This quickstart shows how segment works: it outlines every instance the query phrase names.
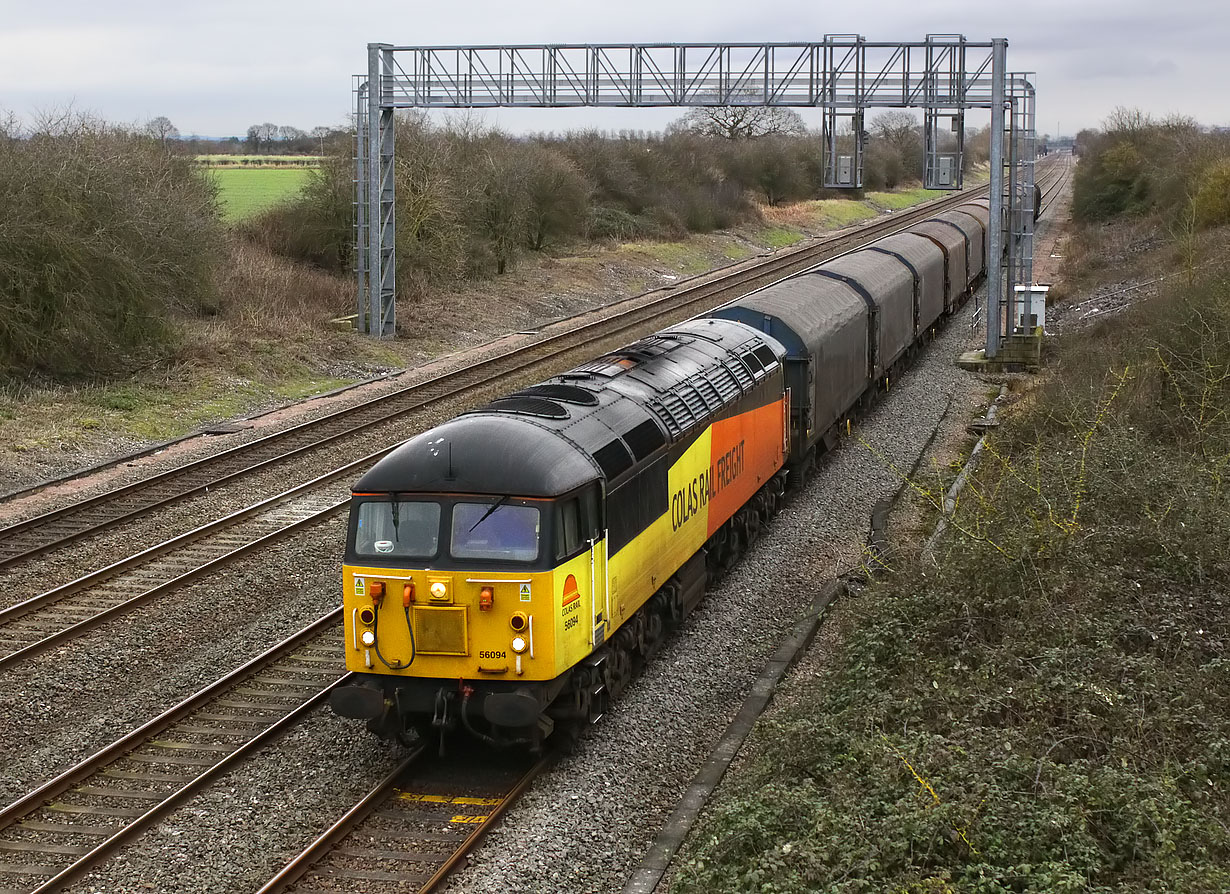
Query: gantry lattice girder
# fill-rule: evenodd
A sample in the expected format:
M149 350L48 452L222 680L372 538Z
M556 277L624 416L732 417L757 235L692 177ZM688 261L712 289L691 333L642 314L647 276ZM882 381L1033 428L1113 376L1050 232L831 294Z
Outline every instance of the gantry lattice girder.
M392 64L381 87L382 103L394 108L597 107L713 106L746 105L853 108L871 107L989 108L992 101L991 72L993 42L968 41L959 35L937 35L920 42L894 43L867 41L855 35L832 35L817 43L619 44L434 47L379 46Z
M368 45L368 72L356 79L355 230L359 330L387 338L395 333L396 218L394 189L395 111L409 108L790 106L822 108L826 185L861 187L863 118L867 108L924 108L928 182L951 189L960 184L961 140L958 134L955 152L942 152L937 123L948 118L962 127L967 109L991 110L991 219L1003 223L991 228L988 257L1007 259L1000 270L991 270L987 312L987 355L993 357L1014 321L1013 286L1030 280L1032 225L1020 221L1033 199L1033 85L1005 69L1007 40L969 41L961 35L931 35L917 42L874 42L857 35L827 35L822 41L801 43L575 44L453 47ZM838 121L850 121L853 137L849 154L839 154ZM1028 115L1017 114L1027 100Z

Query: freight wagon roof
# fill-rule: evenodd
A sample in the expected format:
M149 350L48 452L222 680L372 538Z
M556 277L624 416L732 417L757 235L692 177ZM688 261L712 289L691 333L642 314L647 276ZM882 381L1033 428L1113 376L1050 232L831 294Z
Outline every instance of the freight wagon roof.
M914 224L907 232L921 234L938 240L940 244L950 249L958 246L963 248L967 241L964 228L959 231L949 224L933 219Z
M936 216L935 220L944 221L952 224L961 229L972 243L981 244L984 238L984 228L981 222L972 215L955 210L951 210Z
M802 273L756 291L711 312L709 316L742 322L764 332L783 344L791 357L800 358L814 354L825 337L851 320L866 313L865 302L852 287L843 282L811 273Z
M990 216L989 209L977 203L969 203L956 207L955 211L965 213L977 219L981 224L985 230L989 224Z
M900 255L913 264L919 276L925 276L925 268L929 265L939 264L942 269L943 255L941 250L933 241L918 233L904 232L882 238L873 243L870 248L884 249Z
M820 268L848 277L860 285L871 295L878 305L883 306L894 291L909 292L911 303L913 291L913 275L900 261L878 252L861 250L824 262Z

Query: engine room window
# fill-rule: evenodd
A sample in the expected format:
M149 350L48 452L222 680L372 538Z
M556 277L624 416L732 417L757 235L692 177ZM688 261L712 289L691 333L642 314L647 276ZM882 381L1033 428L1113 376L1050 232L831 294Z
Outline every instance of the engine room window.
M438 548L440 521L440 505L434 502L412 501L365 501L358 505L358 519L355 535L355 554L367 556L391 556L425 558L435 556Z
M455 559L482 559L527 562L536 560L539 553L539 509L527 506L510 505L497 501L493 503L457 503L453 509L451 553Z

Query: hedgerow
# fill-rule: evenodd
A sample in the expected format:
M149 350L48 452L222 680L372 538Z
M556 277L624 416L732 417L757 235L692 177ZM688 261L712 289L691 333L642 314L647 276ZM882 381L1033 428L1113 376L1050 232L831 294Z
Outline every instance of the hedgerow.
M1194 285L1169 292L1061 350L1058 368L992 438L990 454L964 495L937 564L909 564L844 605L841 642L817 679L802 684L798 706L762 722L750 747L749 768L695 833L674 886L675 892L1093 892L1230 890L1230 585L1230 415L1230 279L1210 273Z
M398 119L396 161L398 290L413 295L428 283L479 277L508 270L524 253L571 242L645 238L666 239L728 227L758 216L757 200L772 205L824 196L819 135L771 135L735 141L676 129L665 134L580 132L519 138L462 120L441 128L420 117ZM347 269L351 259L352 150L339 142L332 157L310 174L308 186L297 199L242 224L243 233L278 253L340 271ZM882 128L874 128L864 166L866 189L882 189L921 175L922 140L917 121L905 113L890 113ZM967 159L985 158L985 149L973 147Z

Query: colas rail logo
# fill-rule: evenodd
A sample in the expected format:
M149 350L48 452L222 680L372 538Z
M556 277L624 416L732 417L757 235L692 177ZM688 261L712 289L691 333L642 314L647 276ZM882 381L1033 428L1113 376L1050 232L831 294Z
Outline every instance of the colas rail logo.
M563 605L566 610L569 605L579 600L581 596L574 574L568 574L564 583L563 598Z
M562 608L560 613L564 619L564 631L578 625L581 594L574 575L568 574L564 583Z

